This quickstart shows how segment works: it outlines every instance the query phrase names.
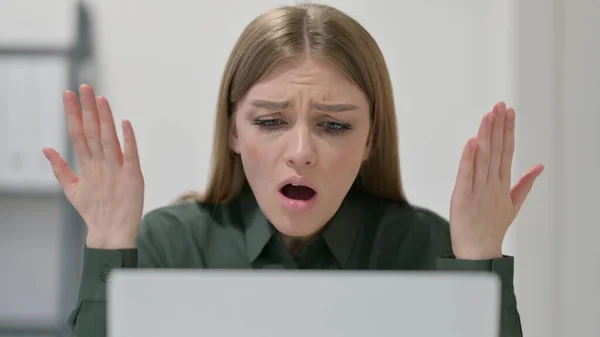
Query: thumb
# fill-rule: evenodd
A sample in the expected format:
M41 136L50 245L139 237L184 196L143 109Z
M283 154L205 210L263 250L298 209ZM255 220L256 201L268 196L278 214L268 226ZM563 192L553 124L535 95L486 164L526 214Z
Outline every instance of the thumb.
M50 163L54 174L65 193L68 195L71 189L73 184L78 182L78 178L76 175L61 156L60 154L53 149L49 148L44 148L43 153Z
M516 214L518 213L532 188L534 183L538 176L542 173L544 169L544 165L536 165L528 170L519 180L515 186L511 190L511 196Z

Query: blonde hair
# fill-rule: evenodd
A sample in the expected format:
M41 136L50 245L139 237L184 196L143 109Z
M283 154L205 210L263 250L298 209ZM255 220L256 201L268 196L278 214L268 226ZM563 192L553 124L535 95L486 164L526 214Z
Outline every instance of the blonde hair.
M223 74L218 99L210 178L205 194L192 192L182 195L179 200L192 199L211 204L226 203L235 198L245 185L246 180L240 156L232 152L229 146L229 135L235 104L247 93L251 86L264 76L272 67L282 60L299 55L305 54L325 60L340 70L365 93L369 101L371 110L370 155L361 168L355 182L357 188L372 195L407 203L401 183L395 108L391 83L384 58L377 44L368 32L355 20L337 9L322 4L303 4L276 8L257 17L246 27L234 47Z

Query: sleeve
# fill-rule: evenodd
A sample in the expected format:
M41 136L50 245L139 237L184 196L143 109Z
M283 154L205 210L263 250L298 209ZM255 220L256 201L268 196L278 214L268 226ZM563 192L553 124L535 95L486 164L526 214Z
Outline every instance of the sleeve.
M501 308L500 337L523 337L520 316L517 307L517 300L515 295L513 279L514 279L514 257L505 255L501 258L486 260L464 260L456 259L452 253L450 232L448 221L437 215L432 212L426 211L421 213L421 219L425 221L430 229L429 247L430 265L434 270L459 271L479 271L496 273L500 278L502 287L501 292Z
M117 268L155 268L166 267L164 255L159 248L161 244L156 235L152 235L153 228L163 227L165 221L173 220L163 216L157 212L151 212L144 217L140 225L140 233L137 238L136 249L111 250L95 249L84 246L83 255L83 264L77 303L75 308L68 317L67 323L72 333L77 337L106 337L106 287L110 271Z
M469 271L487 271L495 273L499 276L502 284L501 297L501 308L500 337L522 337L522 330L513 283L514 267L514 258L510 256L504 256L501 258L489 260L463 260L455 259L453 255L438 257L435 264L436 270Z
M80 337L101 337L106 336L106 284L109 272L113 269L118 268L137 268L138 253L138 249L116 250L103 250L84 247L83 266L78 297L77 306L70 314L68 320L68 325L75 336Z

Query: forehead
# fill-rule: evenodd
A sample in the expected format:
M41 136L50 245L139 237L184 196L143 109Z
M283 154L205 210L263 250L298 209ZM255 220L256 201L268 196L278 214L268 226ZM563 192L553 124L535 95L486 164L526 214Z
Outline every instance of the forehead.
M365 96L361 90L342 72L328 62L323 60L311 58L293 58L282 61L271 69L268 74L261 79L252 87L248 93L248 97L258 97L280 99L286 98L298 93L307 93L311 95L317 95L319 100L350 100L356 102Z

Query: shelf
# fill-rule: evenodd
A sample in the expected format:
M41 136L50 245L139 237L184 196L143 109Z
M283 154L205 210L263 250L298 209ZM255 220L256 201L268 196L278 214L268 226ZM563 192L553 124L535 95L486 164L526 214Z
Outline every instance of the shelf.
M63 155L67 154L66 124L62 104L62 93L68 86L68 69L69 59L64 57L39 55L26 57L0 55L0 192L14 191L30 191L34 193L53 193L60 190L49 164L42 152L43 147L53 147Z

